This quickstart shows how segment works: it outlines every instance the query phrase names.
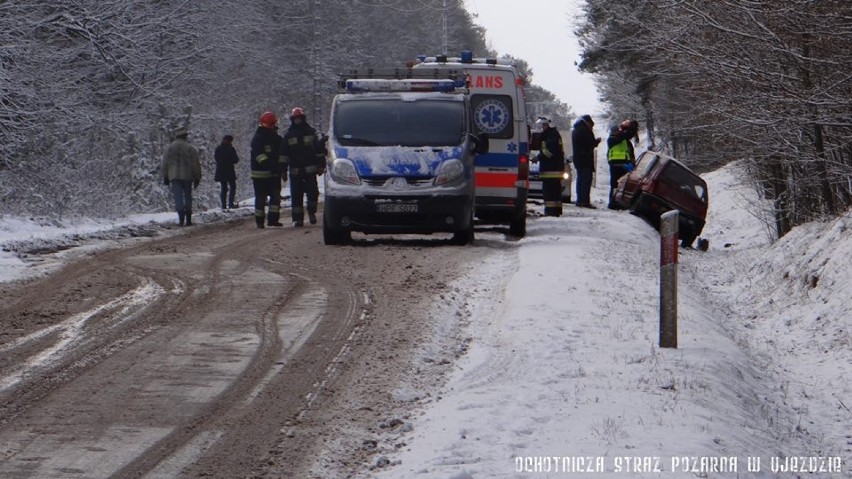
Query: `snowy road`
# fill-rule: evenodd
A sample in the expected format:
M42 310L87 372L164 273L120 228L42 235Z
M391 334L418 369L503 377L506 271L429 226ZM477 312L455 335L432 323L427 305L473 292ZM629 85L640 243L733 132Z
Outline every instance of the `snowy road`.
M321 245L319 228L260 232L247 225L210 225L111 252L92 254L64 271L22 287L0 285L5 302L0 308L0 452L3 477L95 477L112 470L116 476L168 477L431 478L438 479L568 477L591 467L590 477L797 477L852 478L852 328L847 286L852 279L847 252L852 251L851 218L801 227L770 247L764 227L745 206L758 201L736 183L737 173L727 170L707 176L713 203L704 236L712 240L709 253L681 250L679 349L657 348L659 237L647 224L625 212L567 207L562 218L539 218L540 206L532 203L528 237L509 241L500 229L478 226L476 242L466 248L451 247L439 240L370 241L340 248ZM31 254L29 265L47 264L51 255ZM606 185L602 181L594 197L600 206Z
M326 432L321 426L338 390L349 390L376 411L382 411L383 395L348 385L363 373L354 374L352 364L371 361L381 389L398 379L408 346L416 344L423 333L421 312L465 264L487 257L489 250L450 247L442 240L332 248L321 245L321 228L256 230L248 221L182 230L183 234L88 256L43 279L3 286L4 303L0 307L0 476L7 478L126 477L242 477L250 473L280 477L309 467Z

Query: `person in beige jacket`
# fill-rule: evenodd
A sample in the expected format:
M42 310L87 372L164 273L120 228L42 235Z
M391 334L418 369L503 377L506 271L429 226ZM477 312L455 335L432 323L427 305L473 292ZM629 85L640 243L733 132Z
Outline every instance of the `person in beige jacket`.
M164 155L162 167L164 184L170 187L174 198L175 208L177 212L180 226L192 226L192 189L199 186L201 178L201 168L198 150L187 141L188 133L185 128L179 127L174 132L175 138L168 147Z

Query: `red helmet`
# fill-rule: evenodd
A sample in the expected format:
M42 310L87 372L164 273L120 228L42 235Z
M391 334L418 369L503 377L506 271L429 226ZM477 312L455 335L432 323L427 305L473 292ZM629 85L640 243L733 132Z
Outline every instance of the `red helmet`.
M300 117L304 118L306 116L303 109L299 107L296 107L292 109L290 116L291 118Z
M277 117L272 111L267 111L262 114L260 118L260 126L267 128L273 128L277 125L278 121Z

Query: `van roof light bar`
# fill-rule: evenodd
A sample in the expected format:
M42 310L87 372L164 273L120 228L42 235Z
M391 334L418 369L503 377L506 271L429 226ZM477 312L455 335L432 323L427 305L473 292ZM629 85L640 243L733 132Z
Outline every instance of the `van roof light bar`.
M474 64L501 65L506 65L513 66L514 64L510 59L500 58L485 58L473 57L472 51L462 51L460 57L448 57L445 55L430 56L422 55L418 55L417 58L418 63L451 63Z
M374 79L348 79L345 83L345 90L350 93L373 92L454 92L467 86L465 80L442 79L438 80L396 80Z

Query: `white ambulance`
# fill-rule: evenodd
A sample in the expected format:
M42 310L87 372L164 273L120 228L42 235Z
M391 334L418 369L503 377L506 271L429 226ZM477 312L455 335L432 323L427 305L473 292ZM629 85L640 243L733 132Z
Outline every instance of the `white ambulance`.
M523 88L524 80L515 66L505 59L474 58L472 52L464 51L460 57L437 56L433 57L420 56L413 68L444 68L464 71L467 75L474 133L478 135L485 134L489 137L489 152L475 157L476 217L480 222L495 224L508 224L511 236L523 237L526 232L526 203L529 185L529 133Z

